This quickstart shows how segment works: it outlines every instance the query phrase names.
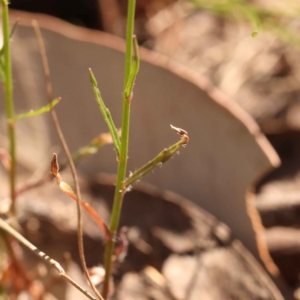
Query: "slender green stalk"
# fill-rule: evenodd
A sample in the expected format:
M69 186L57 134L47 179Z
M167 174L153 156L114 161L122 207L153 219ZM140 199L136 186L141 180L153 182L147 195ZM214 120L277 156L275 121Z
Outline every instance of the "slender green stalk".
M14 118L13 90L12 87L12 73L10 51L10 34L9 25L8 4L7 0L2 0L2 22L3 38L4 60L4 83L5 97L6 113L8 129L9 147L10 155L11 159L10 176L10 193L12 202L12 206L11 210L13 214L15 211L15 186L16 164L16 152L15 139L14 122L8 121Z
M126 35L126 55L125 68L124 83L123 106L122 114L121 143L120 155L118 169L117 180L114 198L110 227L110 231L113 238L106 244L104 261L105 271L106 271L102 294L105 300L107 299L111 274L113 254L114 252L116 232L118 228L124 194L123 189L123 184L126 174L128 151L129 127L131 99L127 99L125 92L130 75L132 63L133 34L134 26L135 5L136 1L135 0L129 0L128 3L127 24Z
M120 140L117 129L112 118L111 114L109 110L105 105L103 100L99 89L98 88L97 82L95 77L91 69L89 69L90 79L91 82L93 87L95 98L99 106L99 108L107 125L112 137L117 154L118 159L119 159L120 153Z

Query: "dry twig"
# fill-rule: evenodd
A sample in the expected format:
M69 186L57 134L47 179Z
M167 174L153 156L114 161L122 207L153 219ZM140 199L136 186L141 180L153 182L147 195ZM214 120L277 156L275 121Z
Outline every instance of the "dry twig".
M70 283L76 288L90 299L94 300L98 300L96 298L83 288L71 278L67 275L65 271L58 262L53 259L40 250L26 239L18 232L12 227L2 219L0 217L0 227L6 232L10 234L21 243L42 259L57 270L59 275L60 276L64 279Z
M63 148L68 160L70 167L75 186L76 196L79 200L81 197L79 183L75 167L72 157L62 132L56 113L52 108L50 112L53 122L55 128ZM35 30L43 64L47 93L48 98L48 102L51 103L52 99L52 87L50 77L50 71L47 58L46 51L41 32L38 25L37 21L33 21L32 23ZM78 230L78 245L80 258L83 269L86 276L90 285L95 293L99 299L104 300L92 282L88 272L85 260L83 241L83 235L82 222L81 209L80 202L76 201L77 208Z

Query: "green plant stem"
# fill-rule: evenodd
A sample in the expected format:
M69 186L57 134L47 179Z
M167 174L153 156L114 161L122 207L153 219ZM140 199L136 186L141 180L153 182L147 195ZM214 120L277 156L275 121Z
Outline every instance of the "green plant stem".
M182 145L186 145L188 141L188 139L187 135L186 135L181 138L181 140L160 152L157 156L143 166L133 173L130 177L125 180L124 179L123 188L125 189L135 182L137 181L147 174L155 168L160 165L161 165L170 159L178 150Z
M15 185L16 163L16 150L15 139L14 122L8 121L14 118L13 90L12 87L12 73L10 51L10 36L9 23L8 8L8 4L7 0L2 0L2 20L4 56L4 65L5 69L4 74L4 84L5 96L6 116L7 120L8 132L9 144L11 161L10 170L10 193L12 202L12 206L11 211L14 215L15 211Z
M121 141L120 158L118 168L117 180L114 198L110 227L110 231L112 235L111 241L107 242L105 250L104 263L106 273L105 273L102 296L107 299L111 274L113 256L115 244L115 240L120 218L124 193L123 188L123 182L125 178L127 165L129 131L130 111L130 107L131 101L126 98L125 92L131 71L132 59L133 38L134 22L135 8L136 0L129 0L128 3L127 24L126 35L126 56L125 67L124 84L123 105L122 116Z

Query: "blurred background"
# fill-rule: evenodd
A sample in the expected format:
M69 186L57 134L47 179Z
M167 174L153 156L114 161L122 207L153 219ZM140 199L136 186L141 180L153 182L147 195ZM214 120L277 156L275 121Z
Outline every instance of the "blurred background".
M298 1L262 0L253 1L239 0L214 0L210 1L198 0L138 0L137 4L136 21L136 32L140 45L168 56L173 59L186 65L207 78L231 99L235 101L253 117L279 153L284 162L283 169L287 163L291 177L297 173L297 143L300 126L300 106L299 91L300 69L299 62L300 40L299 36L300 24L300 5ZM126 0L49 0L45 1L31 0L11 0L10 8L52 15L77 25L110 33L121 37L125 35Z
M256 204L266 228L266 239L272 256L279 267L284 277L297 290L299 284L300 262L300 89L300 2L291 0L259 0L255 1L239 0L137 0L136 25L135 31L140 45L164 55L190 68L200 75L205 77L252 116L282 159L282 165L258 183ZM10 8L48 14L65 20L76 25L106 32L124 38L127 0L11 0Z

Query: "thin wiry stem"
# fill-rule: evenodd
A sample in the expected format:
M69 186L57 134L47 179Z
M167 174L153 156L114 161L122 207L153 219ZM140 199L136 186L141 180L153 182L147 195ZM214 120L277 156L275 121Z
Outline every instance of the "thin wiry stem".
M11 235L21 243L46 262L57 270L59 275L60 276L71 284L91 300L97 300L97 299L67 275L65 271L58 262L53 259L40 250L26 239L18 232L2 219L0 217L0 226L3 230Z
M102 293L104 298L107 299L109 292L109 286L112 268L112 263L115 244L115 239L119 223L124 193L123 192L123 182L125 178L127 165L128 153L129 128L131 99L127 98L125 93L130 75L132 64L133 33L134 27L134 20L136 0L129 0L128 3L127 26L126 33L126 55L125 68L124 83L123 106L122 112L121 145L118 169L117 180L115 191L110 227L110 231L112 235L112 240L107 243L105 249L104 263L105 269L105 276Z
M87 203L82 200L77 198L72 189L67 183L63 181L61 176L59 172L59 167L57 155L58 154L54 153L51 162L51 173L56 179L57 184L61 190L63 192L75 201L80 202L81 205L94 220L102 231L104 235L106 240L110 240L111 239L111 235L109 231L109 230L104 222L94 209Z
M74 182L75 188L75 193L77 198L81 200L81 195L80 190L79 183L74 163L69 149L62 132L56 113L52 108L50 112L53 122L55 128L63 148L68 160ZM78 230L78 245L81 264L88 281L94 292L97 295L98 299L104 300L103 298L94 285L89 275L86 264L85 259L83 241L83 233L82 224L81 207L79 201L76 201L77 210ZM38 25L37 21L33 21L33 25L35 30L43 63L44 72L45 76L47 93L48 99L48 103L51 103L52 99L52 87L50 77L50 71L47 58L46 51L41 32Z
M10 50L10 33L9 26L8 3L6 0L2 0L2 24L3 36L4 64L4 81L6 112L8 131L9 144L10 150L9 149L11 159L10 168L10 194L12 202L11 210L14 215L15 212L15 195L16 173L16 150L15 137L14 122L9 121L14 118L13 88L12 85L12 72Z

